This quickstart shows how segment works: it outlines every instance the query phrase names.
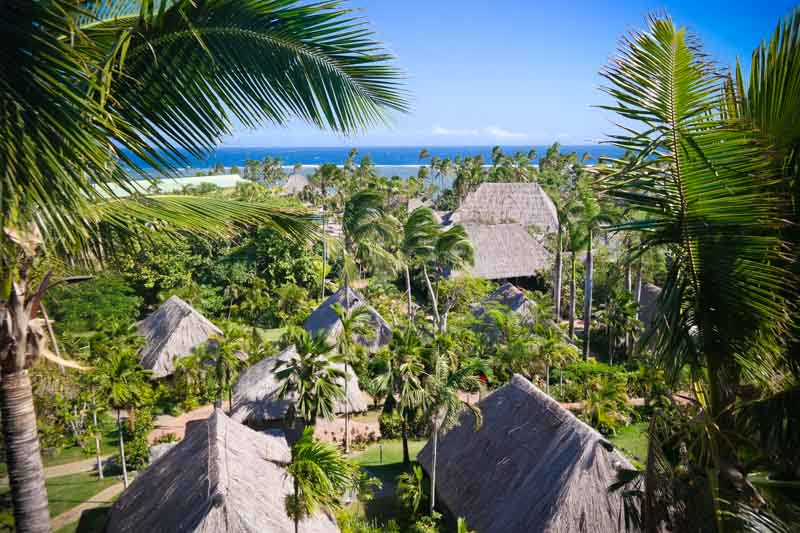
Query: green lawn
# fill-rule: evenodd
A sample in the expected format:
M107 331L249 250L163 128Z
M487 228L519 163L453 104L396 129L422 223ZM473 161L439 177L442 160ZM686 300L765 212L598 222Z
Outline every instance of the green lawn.
M79 520L68 525L56 531L55 533L101 533L105 530L105 525L110 507L97 507L99 508L90 509L83 512Z
M287 328L277 328L271 329L257 328L257 331L264 341L275 342L279 341L282 336L285 332Z
M640 465L645 465L647 454L647 436L646 432L648 424L647 422L639 422L626 426L621 429L613 436L608 439L627 456L631 461Z
M355 462L364 467L397 464L402 464L402 440L384 440L370 446L360 454L354 458ZM412 461L416 459L417 454L424 446L427 440L409 440L409 454ZM381 463L381 449L383 461Z

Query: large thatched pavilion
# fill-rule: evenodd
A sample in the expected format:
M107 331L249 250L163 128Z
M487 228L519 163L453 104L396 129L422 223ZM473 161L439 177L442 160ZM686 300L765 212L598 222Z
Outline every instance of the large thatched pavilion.
M311 185L309 178L301 174L294 173L290 175L283 186L281 191L283 195L296 195L301 193L307 187Z
M151 371L154 377L164 377L174 373L176 361L191 354L193 350L207 343L212 336L220 336L224 333L186 302L176 296L171 296L151 315L137 324L138 333L145 338L146 343L139 353L140 362L143 368Z
M463 203L449 218L449 223L462 224L475 248L475 264L462 272L453 272L455 276L466 273L487 279L498 280L531 277L546 271L552 266L552 254L544 244L546 234L557 231L558 221L556 209L550 198L537 183L483 183L473 192L469 194Z
M463 415L461 424L439 439L436 480L438 501L442 502L457 516L464 516L470 527L482 533L525 533L529 532L560 533L615 533L626 530L621 491L610 492L607 488L615 482L618 470L633 467L602 435L581 421L521 376L515 375L510 382L480 401L484 425L475 432L469 412ZM418 459L430 474L433 448L430 442L419 454Z
M351 288L341 288L319 305L305 321L303 327L312 334L316 335L322 333L326 334L329 342L334 343L341 332L342 325L333 307L337 303L346 309L354 310L367 305L371 330L370 335L356 339L358 343L367 348L372 352L376 352L391 340L391 327L386 321L358 292Z
M142 472L112 506L106 528L106 533L171 532L234 533L294 533L294 526L285 511L284 499L292 490L292 479L283 467L291 461L290 450L284 438L260 433L231 420L217 409L208 419L190 424L184 439ZM299 531L306 533L331 533L340 531L335 521L323 511L300 523Z
M275 366L280 361L286 361L298 355L294 346L290 346L274 357L269 357L245 370L240 376L234 388L231 416L234 420L256 428L281 427L283 418L288 408L290 400L280 399L278 395L281 384L276 377ZM344 401L336 402L335 413L344 413L346 405L350 413L367 411L367 404L359 387L358 381L352 370L348 370L348 388L347 405ZM343 370L343 365L337 364L338 369ZM340 386L345 387L342 379Z

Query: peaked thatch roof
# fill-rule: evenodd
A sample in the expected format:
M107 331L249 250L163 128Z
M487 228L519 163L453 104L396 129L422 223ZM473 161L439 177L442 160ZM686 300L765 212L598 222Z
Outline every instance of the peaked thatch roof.
M306 176L299 174L293 174L288 177L286 183L282 186L283 193L287 195L298 194L303 191L306 187L310 186L310 180Z
M473 306L472 312L475 317L479 319L485 315L493 306L502 306L509 309L511 312L518 313L526 319L534 320L535 316L536 307L534 303L530 301L520 289L507 281L489 295L479 304Z
M625 530L622 496L620 491L610 493L607 488L615 481L618 468L631 468L630 463L599 434L521 376L515 375L510 382L481 401L483 426L475 433L470 413L464 414L460 425L439 439L437 466L437 495L456 516L463 516L471 528L484 533L532 532L556 533L615 533ZM432 446L429 442L417 458L429 473L432 459Z
M541 231L555 231L558 226L557 210L549 197L537 183L482 183L474 192L470 193L462 204L452 215L450 220L454 223L506 224L515 223L526 227L535 225Z
M550 267L552 254L524 227L518 224L503 224L489 225L465 223L464 228L475 249L475 265L463 271L452 273L455 277L465 273L487 279L502 279L531 276Z
M293 533L293 523L285 514L284 497L292 492L292 481L283 467L292 459L285 439L260 433L233 421L217 409L207 420L190 424L184 439L138 476L131 486L122 494L112 507L106 529L107 533L163 532L244 533L268 532L275 533ZM335 521L323 512L300 523L300 531L307 533L330 533L339 531Z
M139 357L142 367L151 371L156 378L170 375L174 372L176 360L187 356L197 347L207 342L210 336L221 336L223 332L183 300L176 296L172 296L151 315L137 324L138 333L146 339L146 345L140 350Z
M272 420L278 420L283 418L289 405L289 401L280 399L277 395L282 384L276 379L275 366L279 361L286 361L298 355L294 346L290 346L276 356L266 358L245 370L239 377L233 392L232 418L238 422L261 425ZM364 400L357 378L353 372L348 370L348 413L367 411L367 404ZM344 400L336 403L335 413L345 413L345 404ZM337 363L336 368L344 370L343 365ZM345 387L342 379L340 386Z
M650 327L655 319L657 311L657 300L661 293L662 289L656 285L649 283L647 283L642 286L640 300L639 320L643 323L645 327Z
M391 327L375 309L371 307L359 293L351 288L347 288L347 293L344 288L340 288L337 292L328 297L323 303L319 305L305 321L303 327L312 334L327 333L329 342L335 342L341 331L341 323L332 306L337 303L346 309L357 309L366 305L368 308L370 317L369 321L373 330L368 338L360 337L356 341L374 353L391 340Z

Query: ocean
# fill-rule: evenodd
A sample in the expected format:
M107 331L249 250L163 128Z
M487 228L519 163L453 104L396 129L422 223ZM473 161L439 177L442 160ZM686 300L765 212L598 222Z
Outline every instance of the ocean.
M184 175L192 175L209 170L219 163L228 168L235 165L242 168L246 160L261 160L268 156L279 159L288 171L298 164L302 165L301 174L311 174L316 167L324 163L343 164L351 148L347 147L221 147L204 158L188 157L188 164L180 169ZM428 160L421 162L419 156L421 149L426 148L432 156L453 159L458 156L465 157L481 154L486 162L490 162L492 146L437 146L431 147L407 146L405 147L356 147L360 157L368 155L375 165L379 175L407 177L416 174L420 164L427 164ZM561 149L562 153L578 152L579 156L585 153L589 155L589 163L596 162L599 156L619 157L623 153L618 147L602 145L562 145ZM544 155L549 146L543 145L520 145L518 146L500 146L507 155L534 149L538 155Z

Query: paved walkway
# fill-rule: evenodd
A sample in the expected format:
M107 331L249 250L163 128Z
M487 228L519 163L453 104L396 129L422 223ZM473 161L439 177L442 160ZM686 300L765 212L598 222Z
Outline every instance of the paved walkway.
M91 471L95 470L96 466L96 457L92 457L84 460L48 467L44 469L45 475L46 478L50 478ZM6 476L0 478L0 486L8 485L8 477ZM112 454L101 456L103 463L112 456Z
M83 512L90 509L109 505L117 495L123 491L124 487L124 483L120 482L105 489L92 497L88 500L53 518L51 522L53 531L58 530L80 519Z

